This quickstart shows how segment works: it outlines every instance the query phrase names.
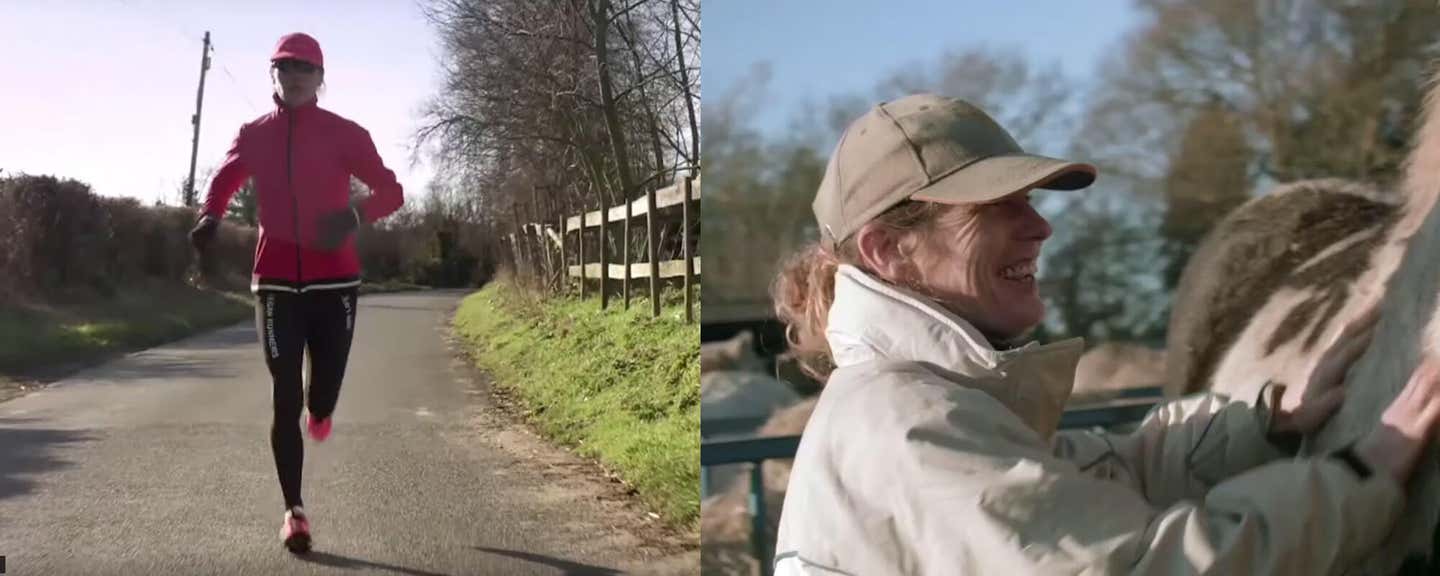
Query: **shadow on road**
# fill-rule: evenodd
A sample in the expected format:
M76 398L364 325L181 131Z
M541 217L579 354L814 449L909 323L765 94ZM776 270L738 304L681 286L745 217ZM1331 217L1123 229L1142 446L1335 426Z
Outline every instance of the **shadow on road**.
M238 347L252 347L259 352L258 338L252 320L249 325L224 329L200 336L163 344L149 350L131 349L120 349L81 360L37 367L9 375L13 378L50 383L70 379L95 379L93 370L100 369L106 370L102 379L116 382L159 377L232 378L234 374L218 369L219 363L213 360L203 360L212 352L233 350Z
M582 564L532 553L523 552L476 546L473 549L493 554L511 557L563 570L566 576L607 576L623 574L622 572L608 568Z
M94 441L96 437L83 431L23 428L17 426L34 420L21 418L0 418L0 499L22 495L34 490L38 483L26 478L73 465L60 459L53 453L60 445L72 443Z
M166 354L148 353L144 355L128 358L108 364L101 373L81 373L73 377L83 380L93 379L99 381L121 384L142 380L165 380L177 378L184 378L210 380L224 380L233 379L238 376L235 371L222 368L228 363L211 358L201 357L180 357Z
M164 345L168 348L191 351L206 351L222 349L228 349L239 346L254 346L258 349L258 338L255 326L255 320L252 318L241 322L234 326L219 329L199 337L193 337Z
M304 561L331 567L345 569L363 569L380 570L413 576L446 576L441 573L437 573L362 560L319 551L312 552L296 557Z

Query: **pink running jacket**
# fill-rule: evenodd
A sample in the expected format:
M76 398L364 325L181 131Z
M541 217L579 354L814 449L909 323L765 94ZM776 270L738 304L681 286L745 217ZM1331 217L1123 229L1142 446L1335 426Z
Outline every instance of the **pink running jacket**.
M370 196L356 202L356 211L363 222L374 222L398 210L403 204L402 188L393 172L385 167L368 132L356 123L319 107L315 100L295 108L288 108L275 96L276 109L242 126L209 188L203 212L220 219L232 197L247 178L254 178L258 210L259 236L254 259L252 290L271 289L297 292L358 286L360 269L353 233L337 250L325 251L318 248L318 224L324 215L349 208L349 177L353 174L373 190Z

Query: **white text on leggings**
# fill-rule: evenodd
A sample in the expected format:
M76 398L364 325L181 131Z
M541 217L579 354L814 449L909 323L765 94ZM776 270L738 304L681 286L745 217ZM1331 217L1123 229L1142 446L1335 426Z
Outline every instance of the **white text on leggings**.
M275 295L267 295L265 309L266 319L265 327L271 358L278 358L279 354L278 345L274 330L274 305Z

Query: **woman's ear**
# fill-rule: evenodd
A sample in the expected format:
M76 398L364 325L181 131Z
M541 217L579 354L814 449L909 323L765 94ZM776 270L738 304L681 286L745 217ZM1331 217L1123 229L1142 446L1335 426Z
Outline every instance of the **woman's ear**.
M895 232L883 226L872 222L864 225L856 234L856 240L861 262L868 270L882 279L893 284L898 284L904 281L903 272L907 263L901 252L899 240Z

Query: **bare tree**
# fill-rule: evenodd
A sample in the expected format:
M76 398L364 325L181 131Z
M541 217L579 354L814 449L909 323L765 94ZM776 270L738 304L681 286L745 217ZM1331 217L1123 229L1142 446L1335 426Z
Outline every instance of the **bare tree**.
M617 205L666 180L667 165L691 164L690 154L680 143L699 139L678 132L675 121L698 97L685 93L687 70L676 70L698 52L698 37L688 29L679 31L681 58L674 56L675 22L691 22L696 5L678 6L668 0L634 0L620 5L607 0L573 0L539 3L516 0L435 0L426 7L427 16L439 30L444 53L445 84L425 109L425 123L416 134L417 146L434 150L437 170L457 191L446 200L466 203L465 215L491 227L497 243L527 223L558 223L562 214Z

